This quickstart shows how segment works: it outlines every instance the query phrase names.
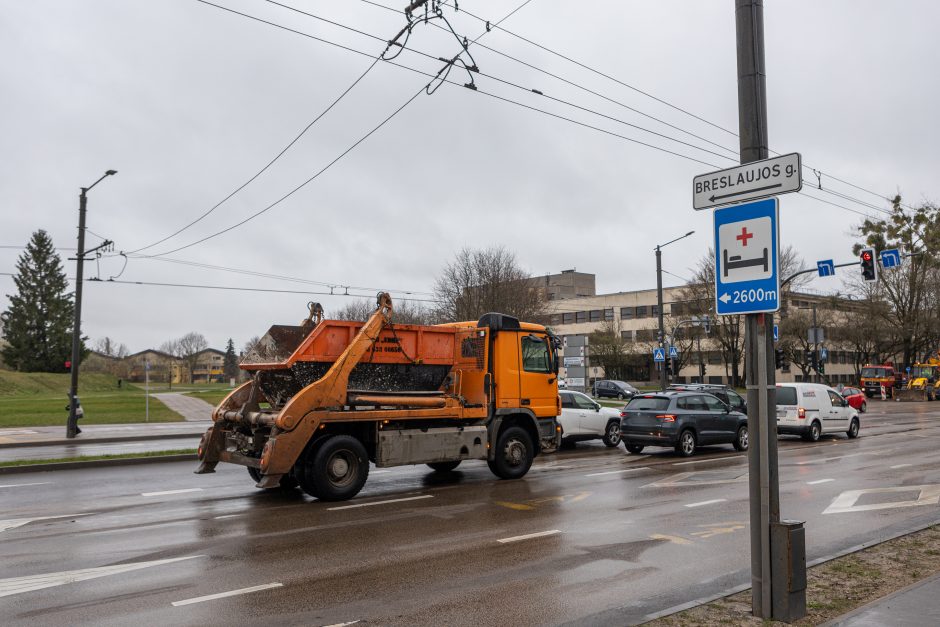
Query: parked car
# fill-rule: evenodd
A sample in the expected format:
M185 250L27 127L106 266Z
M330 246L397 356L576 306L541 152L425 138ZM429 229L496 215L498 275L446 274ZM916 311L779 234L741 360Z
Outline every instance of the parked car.
M857 410L861 413L865 413L867 410L867 402L865 393L861 389L852 387L845 387L839 393L849 402L849 406Z
M673 446L680 455L686 457L693 455L700 445L731 443L736 450L743 451L748 449L748 431L746 415L731 408L708 392L668 390L664 392L636 395L621 412L620 436L627 450L632 453L640 453L647 445L662 446Z
M857 438L860 427L858 411L849 405L848 401L835 390L823 384L807 383L783 383L776 386L777 429L779 434L793 434L802 436L806 441L818 441L822 434L844 432L850 438Z
M598 403L585 394L575 391L563 390L559 392L562 408L558 421L562 428L562 441L568 443L601 438L607 447L616 447L620 442L620 411L613 408L603 407Z
M696 383L692 384L672 384L668 389L691 391L701 391L709 393L716 397L734 410L746 414L747 410L746 400L730 387L722 384L707 384Z
M633 398L639 391L638 389L626 382L617 380L599 380L595 382L593 391L596 398L602 398L607 397L621 400Z

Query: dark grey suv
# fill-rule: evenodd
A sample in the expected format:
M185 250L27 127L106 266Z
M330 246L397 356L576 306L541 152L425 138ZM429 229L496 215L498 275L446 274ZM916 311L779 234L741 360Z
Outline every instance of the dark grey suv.
M640 453L645 446L673 446L680 455L685 457L692 456L700 445L731 443L736 450L743 451L748 447L747 415L733 410L713 395L701 392L667 391L635 396L621 412L621 423L620 434L627 450L632 453Z

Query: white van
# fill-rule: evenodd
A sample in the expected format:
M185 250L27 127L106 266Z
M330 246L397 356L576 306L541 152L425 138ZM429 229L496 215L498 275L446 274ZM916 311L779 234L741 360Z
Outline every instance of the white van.
M792 434L801 435L806 441L817 441L822 434L839 432L846 433L849 438L857 438L860 427L859 415L837 391L823 384L807 383L783 383L776 386L777 428L778 434Z

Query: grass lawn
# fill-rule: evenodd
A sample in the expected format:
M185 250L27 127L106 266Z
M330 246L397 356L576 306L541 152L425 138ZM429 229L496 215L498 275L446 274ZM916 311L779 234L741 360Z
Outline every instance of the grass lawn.
M227 386L212 389L199 389L186 393L187 396L201 399L216 407L233 389Z
M68 398L69 374L23 373L0 371L0 427L57 426L66 424ZM118 388L116 378L107 375L92 374L80 376L79 395L86 416L78 424L105 424L139 422L145 422L145 395L143 390L135 385L124 383ZM170 410L158 400L151 397L149 420L153 422L173 422L184 420L179 414Z

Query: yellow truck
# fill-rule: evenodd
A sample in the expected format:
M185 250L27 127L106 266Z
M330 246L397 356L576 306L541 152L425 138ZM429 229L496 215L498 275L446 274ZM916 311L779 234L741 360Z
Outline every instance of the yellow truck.
M309 317L299 326L274 325L240 365L251 379L230 393L212 412L213 424L200 441L198 473L212 473L219 462L243 465L259 488L299 488L322 501L352 499L364 486L372 462L378 468L424 463L437 472L450 472L465 460L486 460L492 472L503 480L524 477L537 454L554 451L559 446L558 339L543 325L522 322L506 314L488 313L477 321L435 325L399 325L392 322L392 301L388 294L380 293L374 314L365 322L322 320L322 308L311 302Z
M937 399L940 394L940 361L935 357L930 357L923 363L915 363L911 368L906 385L896 392L898 401L932 401Z

